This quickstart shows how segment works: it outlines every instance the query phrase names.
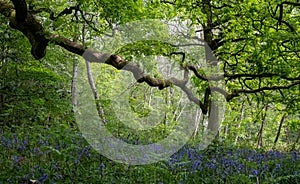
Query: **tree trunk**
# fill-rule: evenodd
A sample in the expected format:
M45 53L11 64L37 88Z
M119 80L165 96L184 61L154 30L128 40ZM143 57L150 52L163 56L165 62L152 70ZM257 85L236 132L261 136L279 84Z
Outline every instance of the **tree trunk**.
M296 147L296 144L297 146L300 140L300 129L298 129L298 133L297 138L294 144L293 145L293 149L297 148Z
M76 107L77 105L76 91L76 87L78 71L78 57L76 56L74 56L73 66L73 70L72 85L72 101L73 107ZM79 35L77 34L80 30L79 31L78 25L74 30L76 33L74 38L74 42L77 42L78 40ZM78 23L79 22L78 17L78 13L76 13L76 18ZM83 29L82 35L83 34L85 34Z
M284 122L286 115L283 115L281 119L279 127L277 133L276 137L274 141L274 146L275 146L279 138L281 131L282 126Z
M219 130L219 109L217 105L217 102L215 100L211 100L210 102L209 109L208 126L207 128L211 131L213 131L214 132Z
M263 134L263 130L265 123L266 116L268 108L268 104L266 104L265 109L265 111L262 115L261 127L259 132L258 135L258 139L257 148L261 148L263 146L262 143L263 143L262 138Z
M244 104L245 100L244 102L243 100L242 105L240 113L240 116L238 120L239 122L236 126L237 130L238 129L240 128L240 124L243 119L244 115ZM237 136L236 134L235 142L236 144L239 138L238 134Z
M193 133L193 138L197 138L196 137L199 127L199 125L202 114L200 109L197 109L196 113L195 122L195 129Z
M105 117L104 111L101 105L99 95L97 91L97 89L95 84L93 78L90 66L90 62L86 60L86 66L88 79L91 89L93 93L97 109L99 115L101 119L105 126L107 123L107 121ZM86 36L85 25L82 30L83 44L84 46L85 44L85 34Z
M103 108L101 107L99 95L97 91L96 86L93 79L92 73L90 68L90 64L87 60L86 62L87 74L89 83L93 93L97 109L99 115L104 124L107 124L107 121L106 121Z
M77 105L76 90L77 75L78 73L78 60L77 56L74 57L73 70L72 86L72 103L75 108Z

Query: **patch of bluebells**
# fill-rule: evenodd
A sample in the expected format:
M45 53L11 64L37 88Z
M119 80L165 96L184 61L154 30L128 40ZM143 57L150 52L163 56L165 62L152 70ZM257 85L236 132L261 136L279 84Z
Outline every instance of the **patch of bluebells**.
M86 182L86 178L94 178L93 182L99 183L105 180L109 181L114 178L114 174L119 176L122 171L126 178L131 169L134 177L146 178L136 170L144 171L149 178L157 177L157 181L152 183L171 183L163 179L166 177L171 177L183 183L187 183L190 177L199 182L199 178L218 178L225 182L238 177L237 181L243 181L241 176L246 177L247 181L256 182L258 178L261 181L267 180L272 181L281 177L300 174L300 160L298 152L294 151L286 153L272 150L264 152L248 149L217 147L213 149L201 150L197 148L202 146L196 146L186 145L175 154L167 161L143 167L131 167L126 170L119 169L124 167L111 161L105 160L87 144L81 134L72 132L72 130L62 130L58 133L54 131L51 134L44 131L29 132L28 134L20 133L6 133L0 129L0 144L2 149L0 151L0 182L9 183L27 183L32 179L42 182L65 183L71 183ZM160 179L157 174L156 170L165 174ZM154 166L155 176L148 174ZM110 178L106 174L110 173ZM136 178L132 179L136 182Z
M186 145L180 150L176 154L172 155L171 160L167 162L170 169L175 173L185 169L189 171L191 176L194 175L201 176L208 176L212 175L219 178L237 177L241 175L247 176L249 180L257 181L257 177L261 180L269 180L273 181L277 178L286 176L299 174L300 170L300 161L298 152L294 151L287 153L280 152L276 150L275 151L271 150L265 152L248 149L228 149L220 147L212 152L209 150L198 150L197 148ZM184 165L179 163L185 163Z
M24 133L25 132L15 133L5 132L0 129L0 144L1 148L0 153L0 182L11 183L27 183L31 180L35 180L42 183L46 181L63 181L67 178L71 178L75 176L79 173L76 169L76 165L79 165L83 160L86 161L91 157L92 151L91 147L84 141L83 137L71 132L66 133L64 132L56 134L57 133L47 133L47 130L43 131L32 132ZM77 182L74 180L70 179L71 182Z

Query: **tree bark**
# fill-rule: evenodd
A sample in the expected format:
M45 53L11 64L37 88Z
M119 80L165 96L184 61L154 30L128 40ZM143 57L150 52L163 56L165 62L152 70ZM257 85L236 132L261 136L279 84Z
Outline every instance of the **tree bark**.
M277 133L276 137L274 141L274 144L275 146L279 138L281 131L282 126L284 122L286 115L283 115L280 121L279 127Z
M243 119L244 115L244 106L245 100L244 102L243 100L242 105L240 113L240 116L238 120L238 125L237 123L236 127L238 130L240 128L240 124ZM235 142L236 144L239 138L239 135L236 135Z
M195 119L195 124L194 122L195 129L193 133L193 138L195 139L197 135L199 128L200 120L202 115L201 111L197 109Z
M77 81L78 67L78 60L76 56L74 57L73 66L73 70L72 85L72 103L75 108L77 105L76 90L77 89L76 86Z
M107 123L104 112L103 108L101 106L100 100L96 86L93 79L92 73L90 68L90 64L87 60L86 63L86 65L88 80L94 96L97 109L99 115L104 124L108 124Z
M300 140L300 129L298 129L298 134L295 142L293 146L293 150L294 149L296 148L296 145L298 145Z
M208 125L207 129L213 132L219 131L220 126L219 117L219 108L216 101L212 99L210 102L209 111L208 121Z
M72 103L73 107L76 107L77 106L77 102L76 89L77 89L76 86L77 81L78 69L78 57L76 56L74 56L73 65L73 69L72 86ZM77 26L77 28L74 30L76 33L76 34L74 38L74 42L77 42L78 41L78 37L79 37L77 32L79 31ZM77 18L77 13L76 16Z
M263 133L263 129L265 124L266 116L268 108L268 104L266 104L265 109L265 111L262 115L261 125L258 135L258 139L257 148L261 148L263 145L263 138L262 140Z

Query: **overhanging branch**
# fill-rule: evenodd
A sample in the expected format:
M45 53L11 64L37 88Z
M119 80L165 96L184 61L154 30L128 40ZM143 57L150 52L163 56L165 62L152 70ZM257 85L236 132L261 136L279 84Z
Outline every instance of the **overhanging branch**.
M9 18L11 27L20 31L28 38L32 46L31 52L35 59L39 59L44 57L46 52L46 48L49 42L51 42L64 48L70 52L84 57L88 61L108 64L120 70L121 69L131 72L135 78L139 83L146 82L149 86L158 87L159 89L163 89L173 85L178 87L185 92L190 101L191 101L198 105L204 113L207 113L208 101L210 95L210 91L216 91L224 95L228 101L242 93L257 93L268 90L273 90L288 89L293 86L300 84L300 78L290 78L285 76L281 76L277 74L271 74L267 73L261 74L226 74L223 76L218 76L210 77L201 75L196 67L191 65L188 65L184 68L185 72L183 79L169 78L171 79L158 79L145 74L143 70L136 64L123 60L120 56L107 53L107 54L94 51L88 49L83 45L56 34L50 34L45 31L42 26L31 13L27 11L27 6L25 0L12 0L13 4L3 0L0 0L0 13ZM279 77L293 83L283 86L260 87L257 89L242 89L236 90L231 93L229 93L223 89L216 87L211 87L207 89L204 98L204 102L201 102L186 85L187 83L189 70L193 72L199 79L206 81L214 80L233 79L247 77L251 78L251 79L267 77ZM72 10L69 10L64 13L68 13ZM183 60L185 58L183 53Z
M98 52L88 49L83 53L83 58L90 62L92 62L103 63L108 64L120 70L124 70L129 71L133 74L138 83L142 83L144 82L153 87L157 87L161 90L165 88L169 87L173 85L178 87L183 91L185 92L189 100L193 102L199 106L204 114L208 113L207 112L208 106L208 98L210 94L211 93L206 92L204 99L204 103L201 102L192 92L186 85L187 84L186 77L182 80L173 77L169 79L162 79L154 78L149 75L146 75L144 72L137 64L129 62L124 60L119 56L118 55L102 54Z
M46 48L48 44L48 39L46 39L43 27L35 18L33 15L27 12L27 6L25 0L13 0L14 7L12 4L8 3L5 1L0 1L0 13L9 18L11 27L20 31L27 37L31 44L32 45L31 52L35 59L39 59L45 56L46 50Z
M223 95L226 99L228 101L232 100L235 97L239 96L239 95L244 93L245 94L255 94L260 92L274 90L289 89L294 86L300 85L300 79L299 81L291 83L292 84L281 86L267 86L255 89L247 90L249 89L241 89L235 90L231 93L226 92L225 90L217 87L211 87L211 91L215 91L218 92Z
M24 22L27 17L27 5L25 0L12 0L13 3L16 11L16 21L20 22Z

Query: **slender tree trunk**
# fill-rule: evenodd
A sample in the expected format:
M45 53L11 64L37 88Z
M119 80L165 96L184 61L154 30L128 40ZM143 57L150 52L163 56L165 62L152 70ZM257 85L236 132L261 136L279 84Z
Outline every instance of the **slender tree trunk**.
M298 145L300 140L300 129L298 129L298 134L295 142L293 146L293 150L294 149L296 148L296 145Z
M76 90L77 77L78 73L78 59L76 55L74 58L73 67L73 71L72 86L72 103L75 108L77 105Z
M193 133L193 137L196 138L196 137L199 127L200 120L202 115L202 111L199 109L198 108L196 112L195 123L195 129Z
M101 107L99 95L97 91L96 85L95 85L92 74L90 66L90 64L87 60L86 62L87 74L89 83L91 88L94 95L94 97L96 104L97 110L100 117L104 124L107 124L107 121L106 121L103 108Z
M280 122L276 137L274 141L274 146L275 146L279 138L281 131L282 126L284 122L286 115L283 115Z
M5 68L6 62L6 58L4 56L6 53L5 54L6 50L4 49L4 45L3 47L3 51L2 49L3 54L0 56L2 56L0 62L1 76L6 76L6 72ZM3 105L5 101L5 97L4 93L0 93L0 109L4 108L3 107ZM5 77L1 78L0 83L0 89L5 87L6 85L5 80L2 79Z
M258 139L257 148L261 148L263 145L262 146L263 142L262 139L263 133L263 129L265 124L266 116L268 108L268 104L266 104L265 109L265 111L262 115L261 127L258 134Z
M103 108L101 106L99 95L97 91L96 85L95 85L92 74L90 66L90 62L86 60L86 66L88 79L91 89L93 93L97 109L99 115L105 126L106 123L107 125L107 119L106 121L105 116ZM85 45L85 34L86 36L85 25L82 30L83 45Z
M167 110L164 114L164 119L163 123L164 125L164 129L163 134L166 134L167 132L167 123L168 113ZM165 103L168 107L170 104L169 94L168 90L165 90L165 96L166 94L165 99Z
M287 126L285 124L284 129L284 130L286 138L288 144L290 144L291 141L290 140L289 131Z
M244 113L244 104L245 100L244 102L243 100L242 105L240 112L240 116L238 120L238 124L236 126L237 129L239 129L241 124L242 119L243 121ZM237 133L235 140L235 142L236 144L239 138L239 135Z
M73 71L72 86L72 101L73 107L76 107L77 105L76 88L77 79L78 71L78 57L76 56L74 56L73 67ZM77 34L74 40L77 41L78 37L78 36Z
M150 108L152 99L153 88L150 88L149 95L148 105Z
M76 107L77 105L76 88L77 79L78 71L78 57L76 56L74 56L73 66L73 70L72 85L72 101L73 107ZM78 40L78 36L79 38L78 32L80 31L78 26L77 25L74 29L75 34L76 33L74 38L74 42L77 42ZM78 24L79 22L78 13L75 14L75 15L77 22Z
M227 123L224 127L223 132L225 139L227 137L229 126Z

